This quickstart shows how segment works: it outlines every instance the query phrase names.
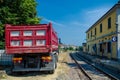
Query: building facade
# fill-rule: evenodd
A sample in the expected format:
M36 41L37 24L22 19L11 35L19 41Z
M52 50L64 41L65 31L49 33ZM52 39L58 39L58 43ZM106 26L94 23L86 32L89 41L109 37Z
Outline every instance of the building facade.
M83 51L83 52L87 52L86 43L82 43Z
M105 14L95 23L86 31L87 47L87 51L89 54L103 56L101 57L106 57L112 59L120 59L120 4L119 2L116 4Z

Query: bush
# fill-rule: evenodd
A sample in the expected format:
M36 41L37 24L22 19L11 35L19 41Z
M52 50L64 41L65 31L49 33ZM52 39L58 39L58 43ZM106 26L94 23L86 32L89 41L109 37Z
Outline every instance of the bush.
M81 46L79 46L79 51L83 51L83 47Z
M1 41L0 42L0 49L4 49L5 47L5 43Z

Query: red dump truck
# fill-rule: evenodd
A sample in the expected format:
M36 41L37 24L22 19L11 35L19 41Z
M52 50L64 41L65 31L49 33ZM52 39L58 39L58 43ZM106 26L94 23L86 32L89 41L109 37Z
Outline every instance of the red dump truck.
M51 23L47 24L43 24L31 25L14 25L6 24L5 27L5 46L6 54L10 54L13 55L12 61L13 63L12 68L12 72L18 72L35 71L47 71L51 73L54 73L55 68L57 67L58 53L58 38L56 33L53 28Z

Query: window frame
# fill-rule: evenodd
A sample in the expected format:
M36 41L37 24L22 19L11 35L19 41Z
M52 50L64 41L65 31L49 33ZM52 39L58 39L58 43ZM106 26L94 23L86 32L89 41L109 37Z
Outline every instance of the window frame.
M96 29L95 27L95 36L97 34Z
M111 27L111 17L109 17L108 20L108 29L112 28Z
M92 30L91 32L91 39L92 37Z
M32 36L33 35L33 31L31 30L26 30L24 31L23 32L23 36Z
M103 43L99 44L99 48L101 49L99 49L101 53L102 51L102 44Z
M100 27L100 33L102 33L102 27L103 27L101 22Z
M110 53L111 53L111 46L112 46L111 42L107 42L107 52Z
M88 40L89 38L89 32L88 34Z

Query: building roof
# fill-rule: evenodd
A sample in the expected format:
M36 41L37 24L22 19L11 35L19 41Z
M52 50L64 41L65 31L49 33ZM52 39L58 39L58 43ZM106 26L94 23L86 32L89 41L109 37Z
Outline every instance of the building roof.
M117 8L120 7L120 2L119 0L117 4L116 4L108 11L98 20L86 31L86 33L97 24L104 18Z

